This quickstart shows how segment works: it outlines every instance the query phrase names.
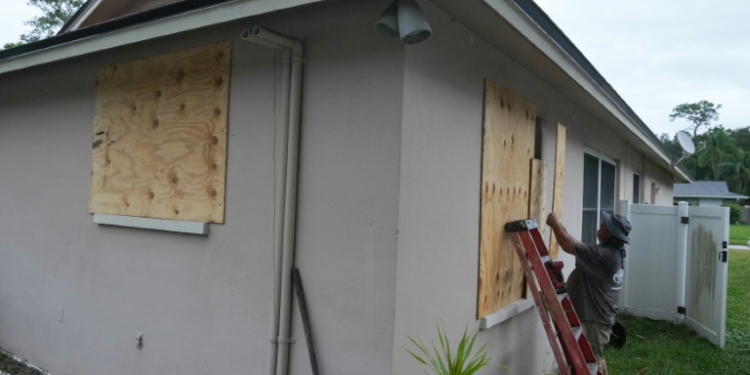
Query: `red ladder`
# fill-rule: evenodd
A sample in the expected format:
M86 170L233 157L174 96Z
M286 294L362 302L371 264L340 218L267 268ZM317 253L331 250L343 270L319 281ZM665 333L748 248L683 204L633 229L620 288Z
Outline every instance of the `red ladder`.
M561 375L602 375L598 368L596 358L580 321L572 305L570 298L562 287L561 273L557 273L562 263L553 261L545 245L539 232L537 222L532 219L510 222L505 225L505 230L511 236L525 273L527 283L529 286L556 359Z

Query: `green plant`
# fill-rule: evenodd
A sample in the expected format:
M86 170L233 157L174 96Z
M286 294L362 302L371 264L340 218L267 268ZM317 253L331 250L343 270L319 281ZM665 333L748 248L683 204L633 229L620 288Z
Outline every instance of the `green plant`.
M730 224L735 224L741 219L742 213L742 209L739 205L735 204L724 204L723 207L729 207L730 211Z
M440 347L438 350L433 341L431 350L425 346L423 342L419 338L415 339L407 335L408 339L416 346L420 354L416 354L408 349L404 348L411 356L424 365L429 367L433 371L435 375L471 375L490 363L491 358L487 353L487 343L481 346L476 352L472 354L478 333L478 329L470 336L468 336L468 329L465 329L455 353L451 353L451 348L444 327L441 323L437 325L438 336L440 343ZM508 369L510 369L504 366L499 366Z

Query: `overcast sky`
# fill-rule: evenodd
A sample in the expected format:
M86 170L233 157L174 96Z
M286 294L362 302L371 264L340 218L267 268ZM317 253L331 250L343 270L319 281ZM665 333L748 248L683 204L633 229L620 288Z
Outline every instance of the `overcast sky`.
M676 105L706 100L722 105L719 122L729 129L750 126L750 77L750 0L639 0L617 1L587 0L535 0L651 129L658 135L665 132L672 135L686 126L687 122L669 122L668 116Z
M24 33L31 31L29 27L24 25L23 22L32 18L40 13L37 8L27 5L27 0L0 0L0 47L6 43L19 41L19 36Z
M750 104L750 0L639 0L617 1L587 0L535 0L643 120L657 135L665 132L671 135L687 126L686 122L669 122L668 115L677 104L707 100L723 106L720 112L720 123L729 128L750 126L750 115L746 111ZM35 8L26 5L27 0L0 0L0 44L19 40L17 36L29 30L22 22L38 14Z

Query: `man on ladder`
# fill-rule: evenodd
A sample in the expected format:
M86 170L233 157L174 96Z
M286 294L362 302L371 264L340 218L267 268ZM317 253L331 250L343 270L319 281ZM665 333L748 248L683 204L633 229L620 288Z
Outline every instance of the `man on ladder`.
M629 235L631 225L627 218L602 211L602 223L597 233L598 245L585 244L572 237L563 226L557 216L552 212L545 221L553 231L559 245L565 252L574 255L576 260L575 268L568 279L567 290L573 305L582 323L603 375L608 375L605 361L602 354L603 347L607 344L617 312L617 303L624 276L623 259L625 255L624 244L629 243Z

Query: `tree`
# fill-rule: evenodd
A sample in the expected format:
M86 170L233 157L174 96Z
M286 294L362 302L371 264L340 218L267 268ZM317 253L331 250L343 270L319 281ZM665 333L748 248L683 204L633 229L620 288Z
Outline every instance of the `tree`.
M705 147L701 152L697 153L696 164L697 169L696 175L700 174L702 179L711 180L723 180L723 173L724 169L721 167L721 163L732 162L736 160L739 151L734 143L734 141L723 127L719 126L712 129L708 132L700 137L700 142L705 142Z
M716 105L713 103L702 99L700 102L694 103L687 103L681 104L673 108L672 112L669 116L670 121L673 121L678 118L682 118L693 124L688 127L688 129L692 129L694 138L702 127L708 130L712 127L712 123L720 118L718 110L723 106L720 104Z
M3 47L3 49L13 48L23 44L29 43L48 38L55 35L60 28L68 21L85 2L85 0L29 0L27 4L40 9L44 13L40 16L37 16L23 23L34 28L29 33L20 35L20 42L10 43L6 43Z

